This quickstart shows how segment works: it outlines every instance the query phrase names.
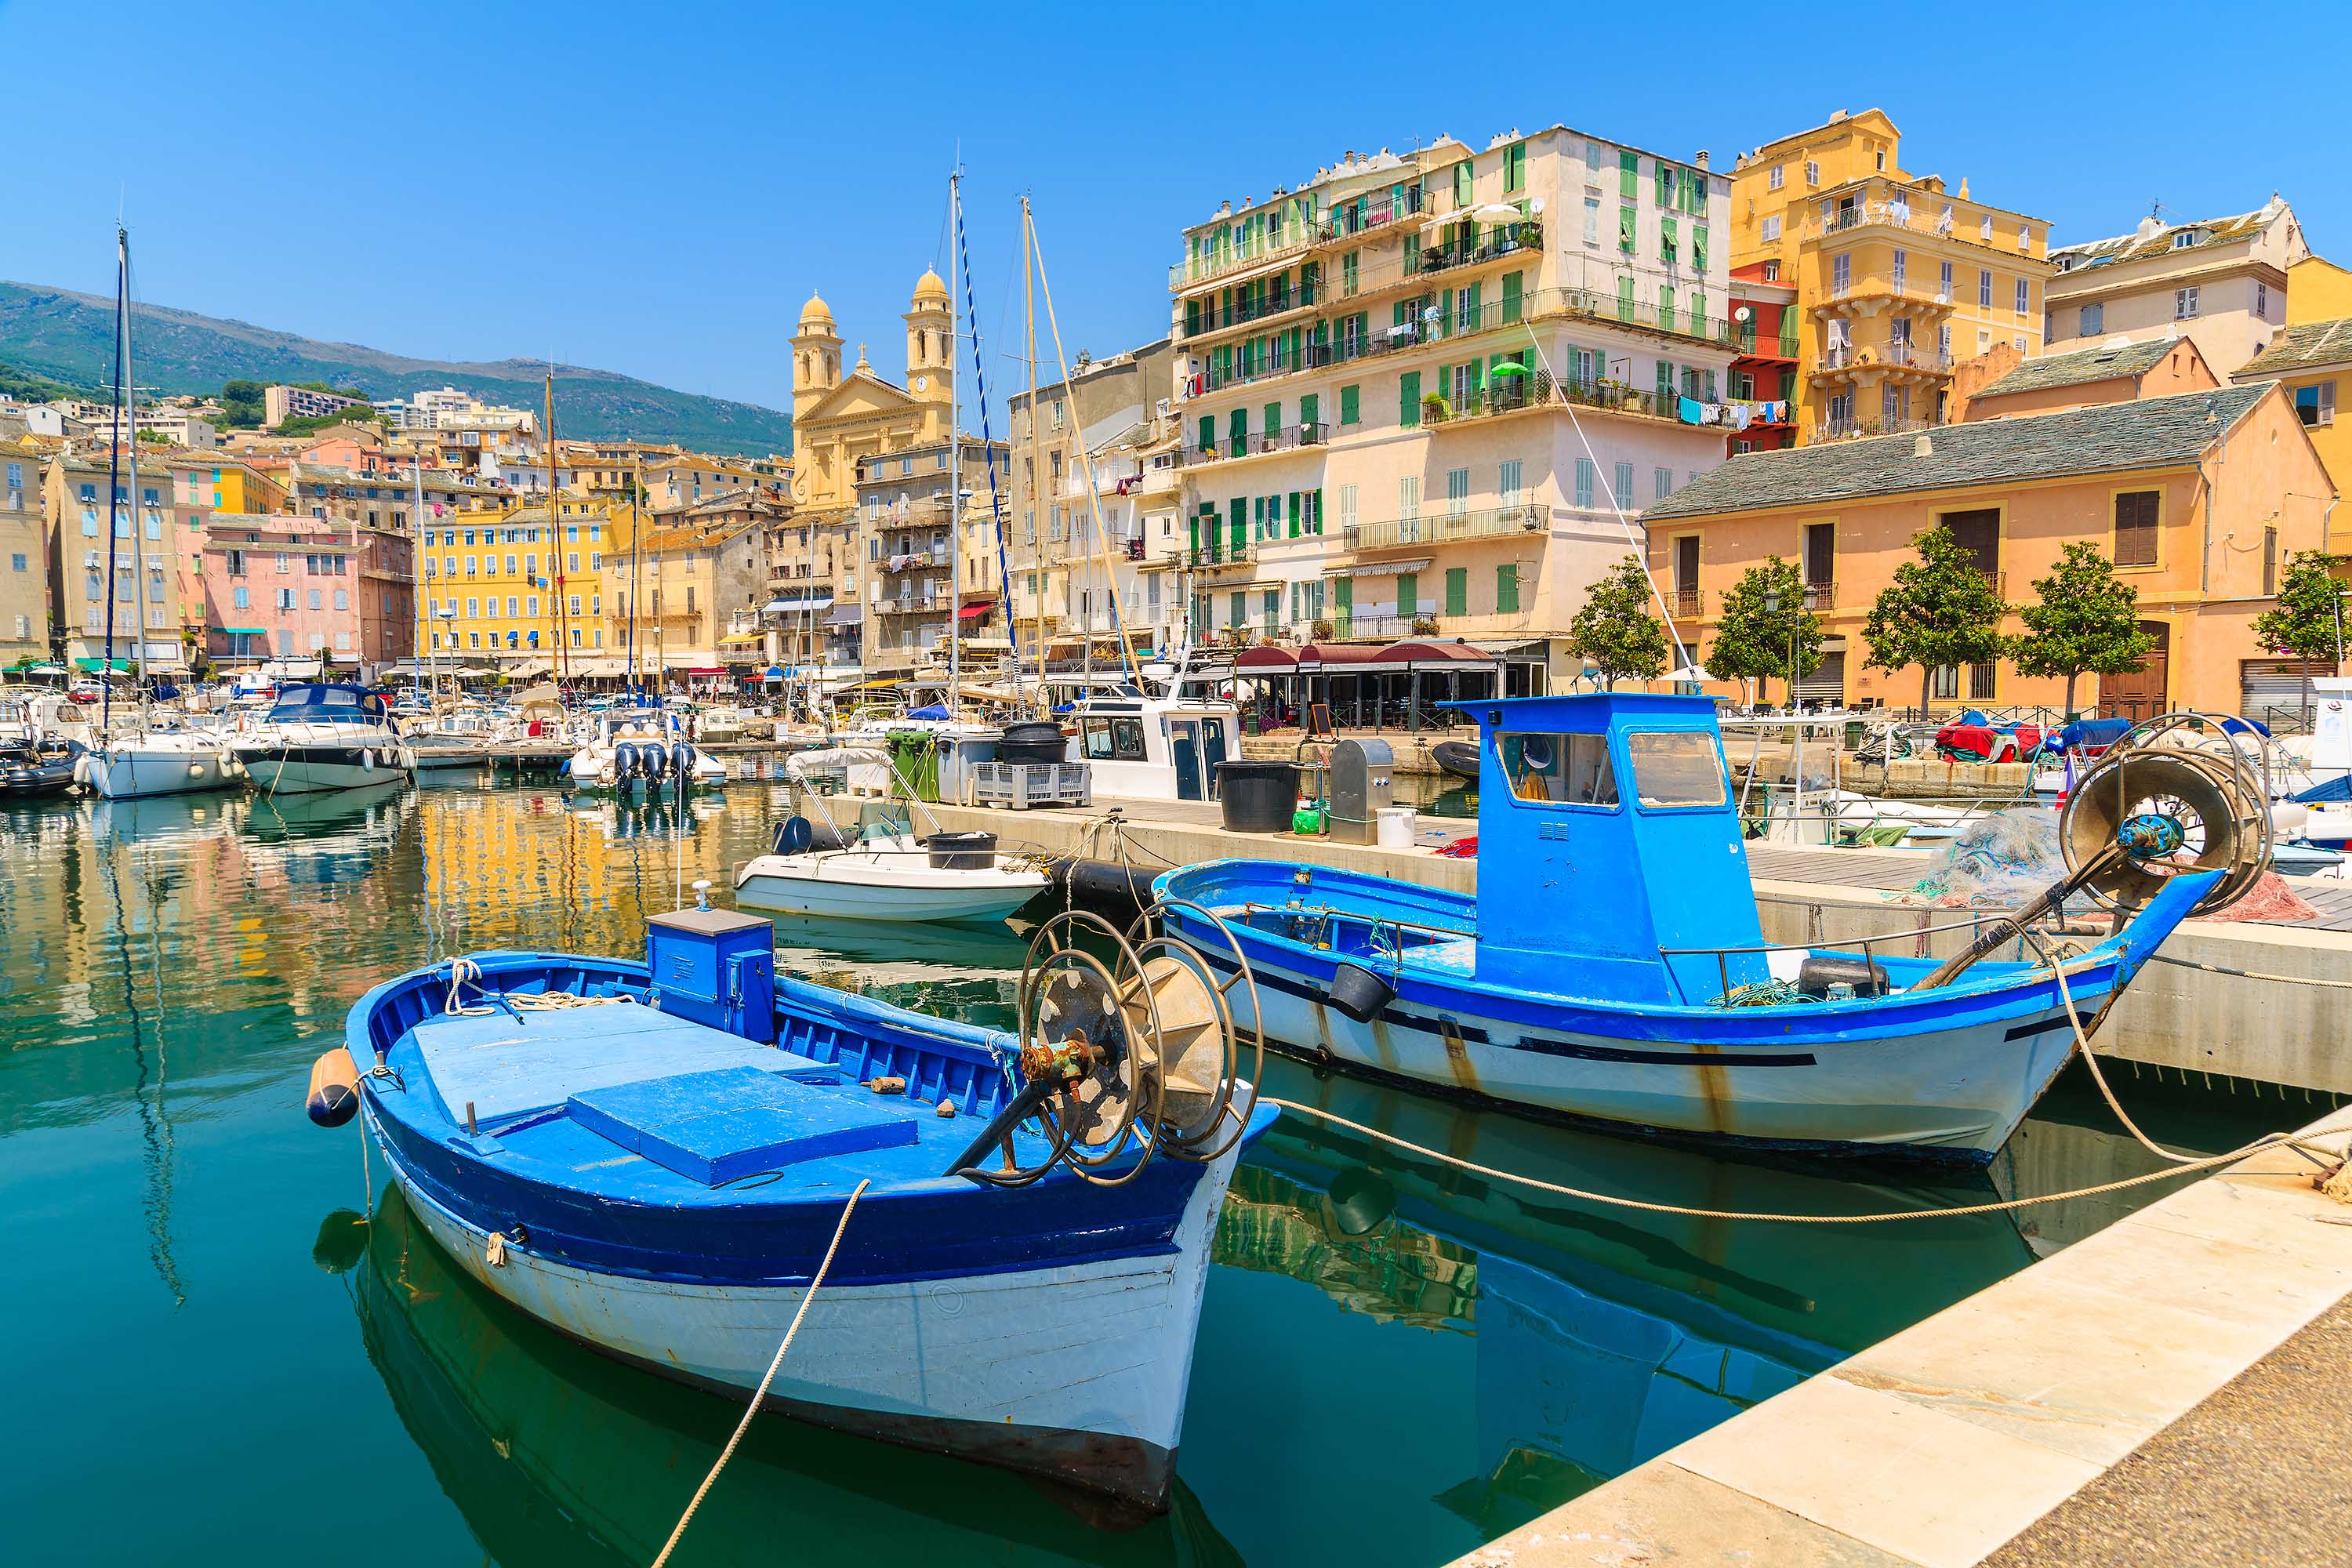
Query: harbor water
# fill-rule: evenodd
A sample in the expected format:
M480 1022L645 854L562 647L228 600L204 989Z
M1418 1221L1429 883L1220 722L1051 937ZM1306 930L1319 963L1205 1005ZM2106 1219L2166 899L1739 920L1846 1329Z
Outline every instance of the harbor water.
M300 1112L307 1070L374 981L439 956L496 947L639 953L643 921L762 848L781 791L750 783L676 808L626 806L464 778L333 795L59 802L0 814L0 1186L9 1289L0 1295L0 1397L14 1440L0 1476L0 1536L13 1563L646 1563L732 1429L740 1406L610 1362L520 1317L472 1283L422 1235L352 1128L322 1132ZM2096 1228L2171 1187L1891 1227L1745 1226L1590 1205L1482 1179L1289 1115L1239 1171L1218 1226L1171 1515L1125 1530L1010 1475L761 1416L685 1538L677 1561L1440 1564ZM1966 1174L1744 1160L1474 1111L1283 1063L1268 1071L1275 1091L1486 1165L1693 1207L1837 1214L1982 1201L2107 1182L2153 1164L2071 1073L1986 1173ZM780 962L799 973L940 1015L1005 1025L1024 947L1016 932L818 927L779 921ZM2116 1071L2153 1135L2213 1151L2318 1113L2302 1096Z

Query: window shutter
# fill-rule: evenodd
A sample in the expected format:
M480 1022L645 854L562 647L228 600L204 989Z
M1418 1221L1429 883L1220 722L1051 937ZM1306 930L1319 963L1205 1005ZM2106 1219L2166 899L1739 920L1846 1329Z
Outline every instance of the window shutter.
M1301 395L1299 419L1302 439L1306 435L1308 427L1319 425L1319 394L1307 393Z
M1630 202L1638 195L1638 158L1632 151L1621 151L1619 154L1620 195Z
M1462 567L1447 568L1445 578L1444 615L1460 616L1467 615L1467 569Z
M1473 168L1471 161L1465 160L1454 165L1454 200L1457 207L1468 207L1472 203Z
M1480 300L1482 285L1475 280L1468 286L1468 319L1463 323L1464 331L1477 331L1482 323Z
M1496 609L1498 614L1508 615L1518 613L1518 595L1517 567L1516 563L1504 563L1497 566Z
M1359 385L1351 384L1339 388L1339 422L1343 427L1360 423L1360 390Z
M1278 436L1281 426L1281 404L1277 401L1265 405L1265 434L1269 442Z
M1213 451L1215 447L1215 420L1213 415L1204 415L1200 417L1199 442L1199 450L1205 453Z
M1310 532L1319 536L1323 531L1324 504L1322 489L1318 488L1312 492L1314 499L1314 512Z
M1412 573L1400 573L1397 576L1397 613L1400 617L1411 618L1418 615L1417 575Z
M2152 566L2157 563L2158 491L2128 491L2116 496L2115 505L2114 563L2118 566Z
M1248 541L1247 502L1244 498L1232 498L1229 507L1229 542L1232 558L1239 559L1244 556ZM1240 596L1237 593L1234 600L1238 604Z
M1659 221L1660 232L1660 259L1671 262L1675 258L1677 237L1677 220L1670 216L1662 215Z
M1521 321L1523 279L1521 273L1514 272L1505 275L1501 280L1502 308L1502 320L1505 324L1517 324Z
M1417 427L1420 423L1420 372L1404 373L1400 378L1400 426L1406 427Z
M1185 329L1188 337L1197 335L1201 329L1200 300L1195 298L1185 300Z
M1636 209L1632 204L1621 205L1620 217L1619 247L1622 252L1630 253L1633 251L1635 245Z
M1691 245L1693 268L1704 273L1708 264L1708 231L1706 226L1695 225L1692 229Z
M1286 537L1297 538L1302 531L1300 512L1300 492L1289 492L1288 498Z
M1671 209L1673 203L1675 169L1662 159L1655 163L1655 188L1654 195L1656 205L1663 209Z
M1350 617L1352 609L1352 578L1340 577L1334 580L1332 587L1332 600L1336 621L1339 623L1341 635L1345 635L1346 626Z

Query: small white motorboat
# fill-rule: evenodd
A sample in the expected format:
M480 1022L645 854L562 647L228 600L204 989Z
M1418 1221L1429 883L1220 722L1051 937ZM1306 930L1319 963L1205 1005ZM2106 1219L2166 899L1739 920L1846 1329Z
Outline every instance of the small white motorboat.
M574 788L624 795L638 792L652 794L678 786L710 788L723 786L728 778L724 763L688 744L676 715L656 710L614 710L599 716L597 731L566 765Z
M785 773L798 805L804 802L816 813L822 826L797 813L778 826L772 851L738 865L733 878L737 905L811 916L920 922L995 922L1016 910L1046 888L1048 874L1032 857L999 852L993 834L945 832L898 772L887 753L871 748L844 747L795 754L787 760ZM838 784L839 795L881 800L900 799L924 820L928 832L919 837L910 825L886 820L845 831L834 820L820 782Z
M119 799L213 791L234 787L242 783L246 773L226 740L219 734L150 727L92 745L79 761L82 781L101 798Z
M235 743L235 755L259 789L273 795L360 788L394 780L405 782L414 776L414 755L393 726L382 697L363 687L349 683L303 682L283 686L265 722Z

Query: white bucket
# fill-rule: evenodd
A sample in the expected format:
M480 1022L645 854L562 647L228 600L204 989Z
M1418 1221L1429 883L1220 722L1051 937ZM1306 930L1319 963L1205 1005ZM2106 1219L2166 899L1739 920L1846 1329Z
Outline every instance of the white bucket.
M1408 807L1379 808L1376 814L1376 841L1381 847L1405 849L1412 847L1415 835L1413 810Z

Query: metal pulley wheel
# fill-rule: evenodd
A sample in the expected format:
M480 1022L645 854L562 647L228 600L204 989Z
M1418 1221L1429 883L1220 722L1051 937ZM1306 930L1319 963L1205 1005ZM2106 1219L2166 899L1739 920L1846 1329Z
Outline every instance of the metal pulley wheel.
M2084 873L2081 888L2109 910L2129 912L2144 907L2173 878L2192 872L2221 871L2223 876L2198 909L2221 908L2241 897L2271 864L2271 818L2261 788L2233 747L2226 755L2204 750L2132 743L2128 737L2107 753L2070 792L2060 826L2062 848L2071 869Z
M1141 979L1143 962L1116 927L1086 910L1064 910L1048 920L1032 939L1016 1000L1016 1032L1022 1043L1021 1071L1033 1083L1049 1076L1058 1080L1061 1092L1040 1110L1059 1159L1082 1178L1097 1184L1120 1185L1141 1173L1160 1145L1166 1107L1160 1049L1161 1027L1155 999ZM1082 930L1107 939L1116 951L1117 970L1076 943ZM1134 1162L1116 1175L1097 1174L1131 1152Z
M1164 1134L1171 1153L1204 1163L1220 1157L1244 1131L1252 1106L1234 1107L1239 1050L1245 1042L1255 1053L1247 1081L1254 1096L1264 1071L1264 1028L1259 995L1251 966L1231 929L1220 916L1192 900L1161 899L1141 910L1126 933L1144 958L1144 973L1157 1001L1162 1026L1160 1057L1167 1080L1170 1119ZM1208 946L1168 934L1168 915L1174 910L1212 926L1230 957L1230 973L1221 976L1224 957L1211 961ZM1223 1131L1229 1114L1234 1126Z

